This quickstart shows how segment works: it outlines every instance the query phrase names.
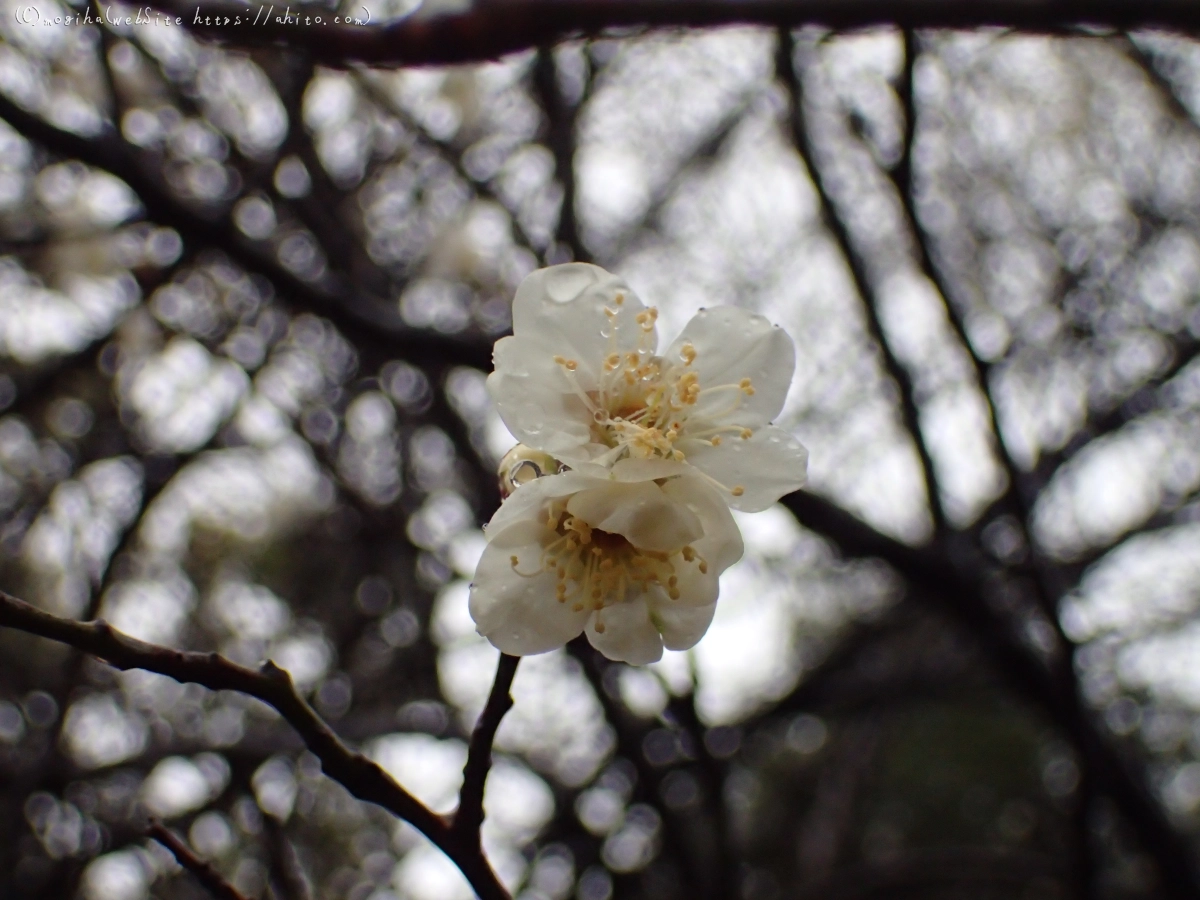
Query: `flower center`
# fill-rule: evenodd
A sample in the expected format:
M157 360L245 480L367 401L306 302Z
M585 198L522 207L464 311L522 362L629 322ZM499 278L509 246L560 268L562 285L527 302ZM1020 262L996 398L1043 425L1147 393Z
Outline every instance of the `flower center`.
M693 366L700 353L690 342L683 345L676 360L655 356L650 348L658 312L653 306L637 314L636 320L641 330L637 349L626 353L612 352L604 359L596 390L582 391L575 377L579 361L558 356L554 357L592 416L592 440L611 449L593 462L608 466L622 458L682 460L686 457L676 443L684 439L699 440L713 446L719 445L726 434L746 439L752 436L752 429L734 424L720 424L740 407L745 398L756 393L751 379L701 388L699 375ZM722 394L729 395L729 405L721 409L705 403L702 415L696 411L699 400ZM609 344L615 343L615 329L608 328ZM618 311L606 308L611 323ZM625 297L618 295L615 304L622 305Z
M708 572L708 563L689 544L672 553L639 549L622 535L593 528L581 519L567 512L565 500L550 503L545 522L548 531L538 568L531 572L521 572L519 556L512 555L509 560L515 572L524 577L534 577L544 572L554 572L556 576L555 598L561 603L571 602L576 613L589 608L597 612L623 600L629 591L644 592L654 585L660 586L673 601L680 598L677 567L695 563L702 575ZM603 621L598 616L594 626L599 633L604 631Z

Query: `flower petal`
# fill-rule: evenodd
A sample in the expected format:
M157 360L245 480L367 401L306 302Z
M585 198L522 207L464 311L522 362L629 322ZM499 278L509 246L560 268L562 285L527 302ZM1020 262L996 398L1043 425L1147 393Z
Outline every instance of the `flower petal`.
M681 475L689 471L686 463L673 460L653 459L626 458L616 462L611 469L612 477L619 481L631 482L638 481L649 481Z
M487 377L487 388L501 418L511 433L521 442L556 456L571 452L590 441L591 413L568 380L563 370L539 343L510 335L497 342L494 349L495 371Z
M673 553L702 536L705 530L700 519L686 504L674 499L653 481L613 482L574 494L567 503L567 510L596 529L623 536L638 549Z
M519 487L502 503L485 528L489 541L514 524L530 520L537 521L541 519L543 507L548 500L566 496L584 489L607 486L608 482L572 471L538 478Z
M512 567L511 556L518 556L518 569L529 572L540 567L542 550L540 539L545 527L534 521L525 521L511 526L495 536L485 549L470 589L469 608L478 632L502 652L517 655L528 655L546 652L563 646L582 631L591 610L575 611L572 604L558 602L555 598L556 575L552 572L539 572L531 577L521 575Z
M657 629L651 620L646 601L639 596L605 608L597 613L587 624L586 631L590 643L610 660L624 662L634 665L643 665L660 660L664 644ZM597 631L597 620L603 624L603 632Z
M687 650L694 646L706 633L712 621L716 606L715 602L701 606L687 606L667 600L661 604L654 604L651 610L651 617L658 630L667 649L674 650Z
M743 556L744 548L741 533L722 495L696 473L665 482L662 489L669 496L687 505L701 520L705 534L694 543L694 549L706 560L709 570L708 575L713 581L711 600L716 600L716 577ZM689 599L682 576L680 588L683 598ZM697 592L693 604L710 601L701 599L703 592Z
M683 344L691 344L696 354L691 368L699 375L699 385L703 389L729 384L736 385L744 378L750 378L754 389L753 396L743 396L734 414L719 415L730 406L730 394L720 393L700 398L688 418L704 418L754 427L768 423L782 410L795 368L795 348L790 336L782 329L761 316L736 307L723 306L702 310L693 317L663 355L672 362L681 359Z
M514 335L539 345L543 355L550 359L557 355L577 361L579 376L590 384L585 390L595 385L606 357L613 352L628 352L641 347L652 352L656 345L654 333L645 334L635 318L645 307L624 280L596 266L582 263L571 263L537 270L526 277L517 290L512 309ZM611 317L606 310L616 312Z
M732 492L736 486L744 489L740 496L726 495L729 506L742 511L755 512L766 509L784 495L805 485L808 452L792 434L774 426L765 426L755 431L749 439L729 438L715 448L695 441L695 448L689 447L687 461Z

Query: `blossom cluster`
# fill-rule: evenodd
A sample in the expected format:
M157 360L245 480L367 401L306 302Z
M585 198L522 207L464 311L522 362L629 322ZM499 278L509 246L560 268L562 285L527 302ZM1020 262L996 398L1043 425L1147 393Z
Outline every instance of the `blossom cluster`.
M794 436L770 423L782 408L796 363L791 337L764 318L733 306L701 310L663 352L658 351L655 308L645 306L623 280L596 266L574 262L535 271L519 286L513 304L513 334L497 342L487 387L505 425L521 443L501 462L500 478L507 497L486 528L487 543L470 590L470 611L479 632L504 653L526 656L559 648L582 632L608 658L637 665L659 660L664 649L688 649L704 635L715 613L720 574L742 556L744 543L730 510L761 511L804 483L808 453Z

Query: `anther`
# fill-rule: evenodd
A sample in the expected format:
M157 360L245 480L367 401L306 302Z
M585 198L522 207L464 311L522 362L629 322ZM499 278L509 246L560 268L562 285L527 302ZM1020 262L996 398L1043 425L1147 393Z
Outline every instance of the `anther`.
M739 497L744 495L745 491L743 486L737 485L739 486L734 486L731 490L731 494L735 497Z
M681 357L686 365L691 365L696 357L696 352L694 346L690 343L685 343L681 350Z
M751 429L747 428L742 428L740 435L743 440L747 440L751 437L753 433Z
M748 396L753 396L755 392L750 378L743 378L739 383L739 388Z

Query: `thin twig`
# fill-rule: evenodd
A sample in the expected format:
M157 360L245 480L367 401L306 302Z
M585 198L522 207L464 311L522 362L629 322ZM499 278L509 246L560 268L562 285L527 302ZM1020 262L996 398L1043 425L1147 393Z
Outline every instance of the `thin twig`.
M473 836L478 839L484 817L483 802L485 784L492 760L492 749L496 733L503 717L513 706L511 687L520 658L502 653L499 658L493 684L487 701L470 739L468 756L464 769L464 779L460 794L458 809L453 819L452 830L466 838Z
M175 835L160 822L154 820L150 824L147 832L148 836L165 846L173 855L179 864L193 874L206 890L219 900L248 900L245 896L223 878L213 866L198 857L186 843Z
M508 900L508 894L491 869L476 842L465 840L441 817L421 803L372 760L346 746L296 690L288 673L269 660L257 671L235 663L215 653L182 651L141 641L119 632L103 620L83 623L49 614L0 590L0 625L74 646L101 659L118 669L143 669L216 690L233 690L255 697L276 709L297 731L310 751L320 759L324 772L358 798L376 804L411 823L454 861L483 900Z

